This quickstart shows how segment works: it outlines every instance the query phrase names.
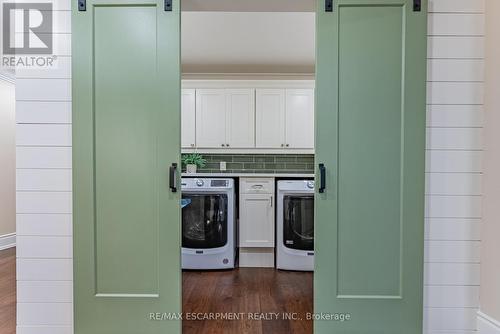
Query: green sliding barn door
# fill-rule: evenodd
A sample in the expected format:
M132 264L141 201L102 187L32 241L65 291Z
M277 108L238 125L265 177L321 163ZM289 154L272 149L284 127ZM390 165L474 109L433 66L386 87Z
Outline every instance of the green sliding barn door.
M73 173L74 243L74 318L75 334L139 334L180 333L180 321L170 320L163 314L181 312L180 268L180 190L175 191L179 173L171 165L180 161L180 2L175 0L170 8L163 0L95 0L80 1L74 0L73 5Z
M318 316L328 314L344 314L349 320L315 320L315 334L422 334L423 304L424 184L426 57L426 1L422 1L421 10L414 11L414 0L333 0L332 11L325 11L325 0L318 0L317 45L316 162L323 165L325 189L316 191L315 311ZM322 168L318 167L317 181L320 186Z

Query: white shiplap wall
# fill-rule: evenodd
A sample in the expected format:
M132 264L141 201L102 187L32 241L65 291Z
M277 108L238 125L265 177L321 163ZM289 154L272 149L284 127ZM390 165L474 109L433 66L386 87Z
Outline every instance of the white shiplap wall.
M425 279L425 317L424 332L430 334L470 334L476 330L476 312L479 306L480 241L482 157L484 52L484 0L430 0L428 58L428 80L427 181Z
M72 255L71 144L71 15L69 0L58 0L53 2L55 11L55 53L58 57L58 68L50 71L18 71L16 84L17 156L17 233L18 237L17 252L17 334L73 334L72 293Z
M479 257L481 202L483 103L484 0L430 0L429 28L427 182L425 292L425 334L471 334L476 328L475 315L479 302ZM71 172L71 57L70 0L55 1L57 31L55 38L56 53L59 57L59 68L55 71L18 72L17 88L17 224L18 246L17 272L18 288L17 334L73 334L72 325Z

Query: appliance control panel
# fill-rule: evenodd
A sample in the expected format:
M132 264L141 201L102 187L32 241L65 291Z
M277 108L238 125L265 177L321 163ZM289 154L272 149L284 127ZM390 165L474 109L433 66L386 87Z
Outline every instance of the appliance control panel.
M233 179L228 179L206 178L182 178L182 189L204 189L219 188L229 189L234 187L234 183Z
M211 187L226 187L228 186L228 182L227 180L219 179L221 180L215 179L213 180L211 180Z

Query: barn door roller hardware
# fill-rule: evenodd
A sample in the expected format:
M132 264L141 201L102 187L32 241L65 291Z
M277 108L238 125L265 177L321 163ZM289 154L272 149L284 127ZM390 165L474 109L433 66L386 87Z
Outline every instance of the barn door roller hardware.
M86 0L78 0L78 10L81 11L86 11Z
M325 0L325 12L333 12L333 0Z
M172 11L172 0L164 0L165 11Z
M422 11L421 10L421 0L413 0L413 11L418 12Z

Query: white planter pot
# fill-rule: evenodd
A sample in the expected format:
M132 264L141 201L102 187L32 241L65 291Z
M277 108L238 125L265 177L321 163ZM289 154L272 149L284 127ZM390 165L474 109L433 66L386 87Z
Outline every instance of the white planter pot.
M187 164L186 167L186 172L189 173L196 173L197 171L197 166L193 164Z

